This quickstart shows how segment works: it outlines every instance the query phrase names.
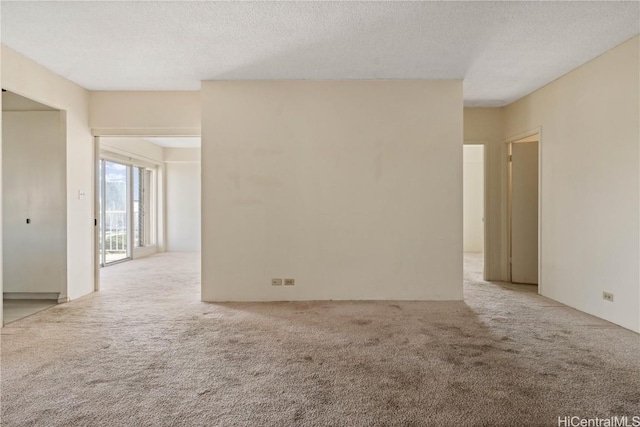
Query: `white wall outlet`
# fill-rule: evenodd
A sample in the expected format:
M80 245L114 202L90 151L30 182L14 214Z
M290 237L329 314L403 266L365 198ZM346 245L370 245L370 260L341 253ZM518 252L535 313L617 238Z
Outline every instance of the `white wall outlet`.
M603 299L607 301L613 302L614 300L614 295L611 293L607 292L603 292Z
M295 279L287 278L285 279L284 280L284 285L287 286L294 286L295 284Z
M283 280L279 278L274 278L271 283L273 287L274 286L282 286L283 282Z
M86 197L86 192L81 190L78 190L78 199L80 200L84 200Z

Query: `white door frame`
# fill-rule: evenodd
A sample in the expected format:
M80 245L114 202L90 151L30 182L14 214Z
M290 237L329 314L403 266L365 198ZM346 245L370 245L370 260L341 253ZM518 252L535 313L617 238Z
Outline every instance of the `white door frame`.
M511 191L510 160L512 143L527 142L522 140L538 134L538 234L538 294L542 294L543 279L542 272L542 241L541 237L542 225L542 194L543 190L542 181L542 160L543 140L542 127L538 127L515 135L505 140L506 148L506 155L504 158L504 167L506 180L507 196L504 212L503 229L507 237L506 242L506 258L505 262L507 273L507 280L511 280L512 275L511 266L511 212L512 196Z
M94 193L93 213L94 219L93 248L93 252L94 286L94 291L100 291L100 254L99 245L100 239L99 232L100 228L98 224L100 217L99 207L100 181L97 176L99 172L100 152L100 136L94 136L94 156L92 177Z

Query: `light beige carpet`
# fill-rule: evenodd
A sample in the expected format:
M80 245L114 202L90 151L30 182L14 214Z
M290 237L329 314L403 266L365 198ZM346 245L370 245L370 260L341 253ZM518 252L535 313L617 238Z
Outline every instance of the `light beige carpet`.
M640 415L640 336L537 295L533 286L491 284L478 281L478 259L467 258L466 302L343 302L208 304L199 302L198 257L187 254L163 254L104 269L103 291L14 322L2 330L2 423L7 426L539 426L557 426L557 416L583 416Z

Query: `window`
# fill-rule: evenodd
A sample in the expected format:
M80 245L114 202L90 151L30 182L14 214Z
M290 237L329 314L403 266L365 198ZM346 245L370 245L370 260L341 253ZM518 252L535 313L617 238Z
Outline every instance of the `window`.
M142 167L133 167L133 207L134 229L134 243L135 247L142 247L154 244L153 233L152 197L153 181L153 170Z
M144 216L145 211L144 200L144 183L145 179L144 168L140 167L133 167L133 207L134 229L134 247L141 247L145 246L144 231Z

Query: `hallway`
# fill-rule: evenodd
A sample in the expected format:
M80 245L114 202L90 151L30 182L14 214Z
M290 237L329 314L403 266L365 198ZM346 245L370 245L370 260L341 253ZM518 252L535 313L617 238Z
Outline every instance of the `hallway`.
M339 425L556 425L558 416L573 415L588 416L637 415L640 398L640 341L637 334L537 295L529 286L479 282L476 273L466 277L465 302L341 301L212 304L200 302L199 259L198 254L166 253L105 268L101 291L14 322L2 330L2 420L6 426L82 426Z

